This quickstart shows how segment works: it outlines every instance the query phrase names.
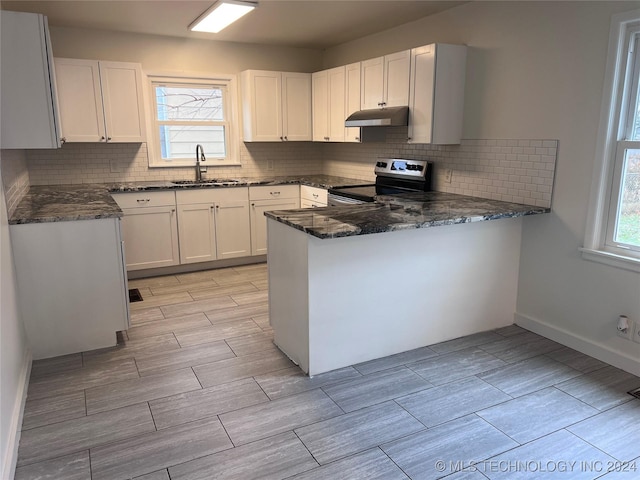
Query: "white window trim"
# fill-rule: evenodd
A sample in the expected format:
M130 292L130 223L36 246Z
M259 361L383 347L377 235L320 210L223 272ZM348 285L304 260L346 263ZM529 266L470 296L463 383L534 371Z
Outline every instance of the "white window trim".
M207 74L187 72L150 72L145 74L147 78L146 99L147 111L151 117L147 124L147 138L151 140L147 142L149 168L156 168L195 167L195 151L193 160L185 161L175 161L167 162L161 158L158 134L155 127L156 123L155 118L156 109L154 88L153 83L160 81L188 84L217 83L226 85L227 94L227 116L230 129L228 133L227 158L223 160L210 159L208 155L203 167L232 166L240 166L239 150L240 124L238 120L239 105L236 75L224 74Z
M600 119L596 148L596 153L584 242L584 247L580 248L583 258L589 260L640 273L640 258L627 255L620 249L614 249L606 244L608 223L616 163L616 152L618 145L618 133L620 125L620 114L623 103L622 95L625 81L622 65L626 65L628 47L625 43L629 29L640 20L640 9L612 16Z

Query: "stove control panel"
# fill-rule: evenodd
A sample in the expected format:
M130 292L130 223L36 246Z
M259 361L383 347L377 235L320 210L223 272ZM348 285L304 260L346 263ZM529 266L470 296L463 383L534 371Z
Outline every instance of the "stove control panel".
M416 178L417 177L424 178L428 171L429 162L421 160L393 159L389 159L387 160L380 160L376 162L375 171L376 175L391 176Z

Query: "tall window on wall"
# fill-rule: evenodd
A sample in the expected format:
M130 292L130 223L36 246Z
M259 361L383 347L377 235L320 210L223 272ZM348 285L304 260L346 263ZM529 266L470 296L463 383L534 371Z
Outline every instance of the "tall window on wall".
M235 88L232 79L172 78L151 76L151 95L154 107L154 143L150 157L150 165L166 167L195 165L195 145L202 144L207 160L206 166L237 164L236 151L236 129L234 111Z
M583 252L586 258L640 272L640 10L614 17L612 23L605 89L592 193L590 215Z

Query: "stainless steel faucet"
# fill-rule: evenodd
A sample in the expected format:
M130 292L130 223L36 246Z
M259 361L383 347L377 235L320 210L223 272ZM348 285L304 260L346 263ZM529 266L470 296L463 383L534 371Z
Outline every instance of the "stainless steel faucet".
M196 147L196 176L195 180L198 182L202 181L202 175L203 171L201 168L200 162L205 162L206 160L203 148L201 144L197 144Z

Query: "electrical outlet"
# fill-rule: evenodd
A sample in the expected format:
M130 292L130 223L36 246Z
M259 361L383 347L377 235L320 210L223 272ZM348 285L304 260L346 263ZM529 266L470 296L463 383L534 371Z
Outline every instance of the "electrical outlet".
M267 162L267 170L273 171L274 169L274 160L272 159L268 159Z
M110 172L113 173L120 173L119 162L116 160L110 160Z
M633 337L633 341L637 343L640 343L640 322L634 322Z
M625 330L619 330L616 325L617 334L619 337L624 338L630 340L635 340L635 322L632 321L634 320L628 319L628 328Z
M452 181L452 169L445 169L444 174L444 179L446 183L451 183Z

